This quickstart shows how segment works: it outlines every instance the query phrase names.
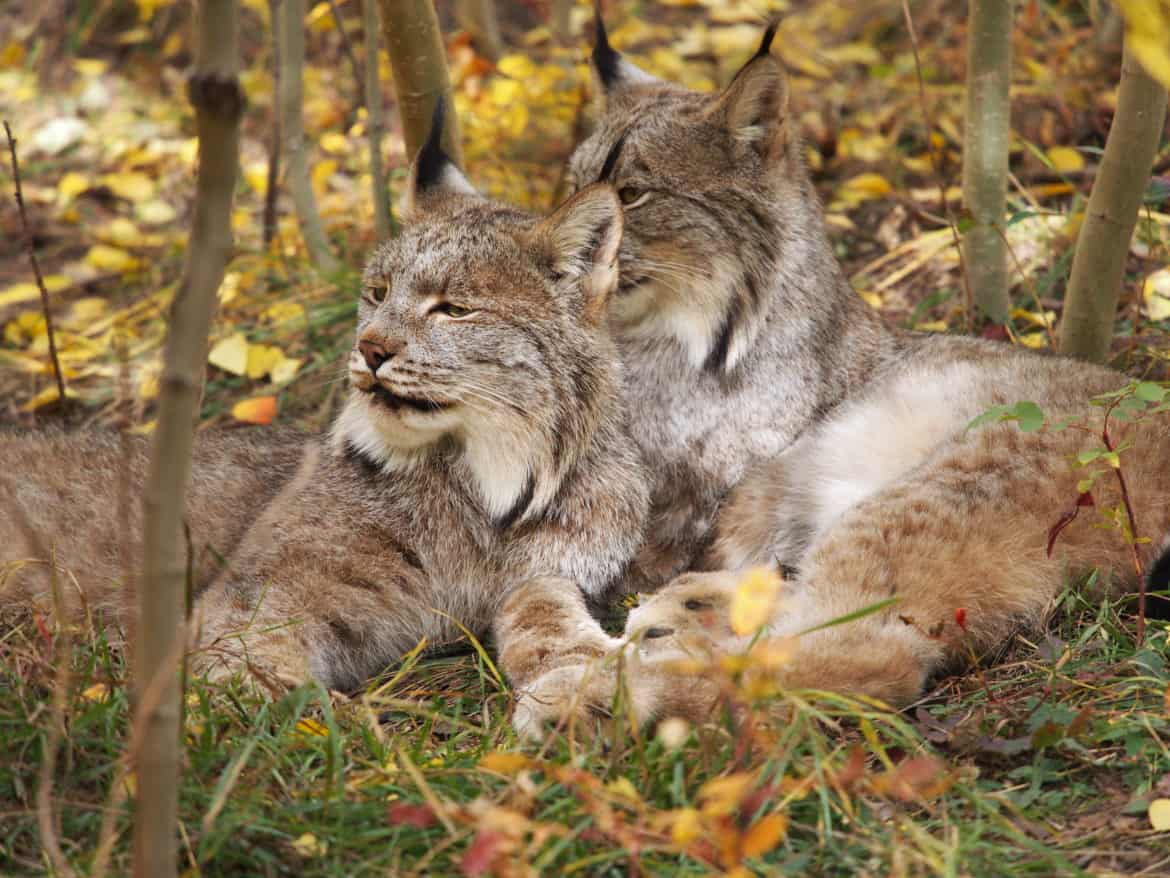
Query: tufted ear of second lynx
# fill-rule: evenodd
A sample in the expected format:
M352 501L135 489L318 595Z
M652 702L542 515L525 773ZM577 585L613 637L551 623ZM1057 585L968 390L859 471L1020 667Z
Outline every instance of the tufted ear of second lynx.
M608 300L618 284L618 256L623 230L623 216L620 202L614 190L607 184L595 184L585 188L569 199L549 217L541 222L534 231L534 238L557 275L579 282L583 318L592 325L599 325L604 321Z
M786 76L779 61L770 55L762 54L753 59L738 73L711 110L713 117L720 118L740 149L753 151L768 163L783 156L788 142L788 88Z

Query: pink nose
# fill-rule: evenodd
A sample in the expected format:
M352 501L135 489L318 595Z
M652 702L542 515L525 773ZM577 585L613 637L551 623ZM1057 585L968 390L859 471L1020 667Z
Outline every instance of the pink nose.
M380 366L400 352L403 346L402 341L377 341L365 339L359 341L358 347L367 365L371 371L376 373Z

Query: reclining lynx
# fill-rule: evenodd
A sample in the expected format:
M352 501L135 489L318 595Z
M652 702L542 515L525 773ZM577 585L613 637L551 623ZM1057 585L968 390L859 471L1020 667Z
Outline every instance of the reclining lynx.
M353 688L426 637L435 644L457 637L457 621L483 636L510 587L533 574L556 573L591 595L599 594L621 576L639 541L649 496L636 450L625 433L616 352L603 324L606 300L616 281L616 254L622 227L620 204L608 186L585 189L543 221L481 198L441 152L436 130L414 164L407 202L411 221L399 237L379 247L365 269L355 342L348 361L350 395L325 448L299 466L301 440L296 437L204 436L198 442L187 516L195 551L203 631L197 663L217 674L245 664L266 677L302 680L311 674L328 687ZM1 542L9 594L45 593L50 562L63 583L79 582L90 603L111 602L122 573L121 524L111 512L121 459L117 438L91 435L32 435L0 437ZM145 449L136 442L130 466L136 492L145 466ZM227 557L221 569L205 562L212 555Z
M574 161L577 182L603 178L617 187L627 212L619 291L611 306L639 440L656 476L651 539L668 517L665 570L707 541L697 567L718 572L683 574L631 614L624 639L611 638L568 606L549 639L512 639L512 677L521 694L517 725L527 733L568 712L607 709L615 689L614 661L587 664L557 651L616 653L635 643L627 669L633 712L641 721L674 713L703 720L715 701L712 687L671 669L672 660L691 652L743 651L751 639L736 636L728 623L728 603L745 567L777 564L798 573L770 627L774 635L797 634L893 597L893 606L855 622L800 636L778 681L787 686L837 689L905 703L918 695L928 677L956 657L999 645L1014 625L1038 621L1065 582L1094 566L1108 585L1133 581L1131 547L1089 509L1063 530L1048 556L1049 530L1078 498L1077 453L1098 446L1102 414L1088 400L1127 385L1126 377L1107 369L971 339L892 333L860 302L833 261L785 107L784 72L769 54L770 28L760 49L721 95L700 95L652 79L612 52L601 30L594 60L607 108L598 130ZM1170 418L1162 414L1112 427L1123 454L1140 533L1155 540L1137 547L1147 569L1170 527ZM1012 422L965 429L985 409L1026 400L1038 402L1053 423L1072 418L1081 428L1024 433ZM548 580L530 582L508 600L500 626L507 631L563 586ZM1120 502L1112 477L1093 487L1098 508L1116 508ZM682 490L703 502L673 506ZM1166 578L1170 560L1165 554L1157 567ZM962 607L966 629L952 621Z

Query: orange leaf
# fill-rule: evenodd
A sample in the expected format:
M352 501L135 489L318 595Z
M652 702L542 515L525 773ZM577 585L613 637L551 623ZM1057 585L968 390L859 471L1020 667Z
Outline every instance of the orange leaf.
M741 842L742 855L746 858L753 858L761 856L776 847L785 836L788 823L787 816L780 814L771 814L758 820L744 835Z
M277 401L275 396L263 396L244 400L234 405L231 412L233 417L241 421L254 424L265 425L272 423L277 413Z

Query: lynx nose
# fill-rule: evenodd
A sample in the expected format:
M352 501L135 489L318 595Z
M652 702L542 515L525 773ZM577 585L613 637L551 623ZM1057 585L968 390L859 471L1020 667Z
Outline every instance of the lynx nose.
M358 348L371 372L376 373L380 366L400 352L404 345L402 341L394 341L362 339L358 343Z

